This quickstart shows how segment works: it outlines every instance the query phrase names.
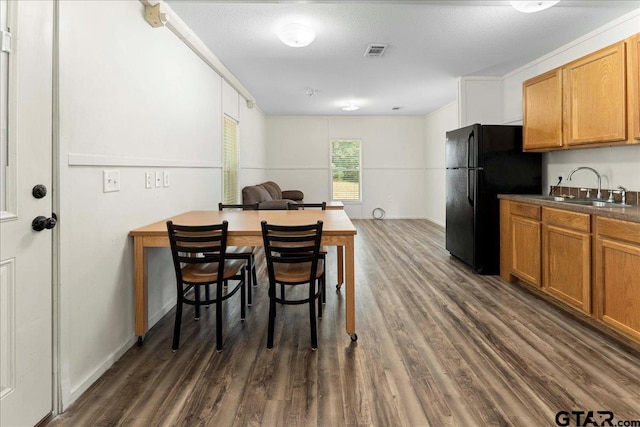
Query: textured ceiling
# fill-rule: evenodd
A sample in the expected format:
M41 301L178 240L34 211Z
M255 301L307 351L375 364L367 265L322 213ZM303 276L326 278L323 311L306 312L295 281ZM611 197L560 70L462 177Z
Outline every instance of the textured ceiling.
M315 1L311 2L281 1L210 1L168 0L169 5L238 79L255 99L261 110L268 115L425 115L456 99L456 77L503 75L640 7L640 1L562 1L553 8L535 14L526 14L513 10L506 1ZM290 48L277 38L276 29L289 22L305 23L317 31L316 40L307 48ZM382 58L363 57L365 49L371 43L390 44L389 49ZM351 101L362 106L356 112L344 112L339 108ZM307 94L309 88L318 91L311 98Z

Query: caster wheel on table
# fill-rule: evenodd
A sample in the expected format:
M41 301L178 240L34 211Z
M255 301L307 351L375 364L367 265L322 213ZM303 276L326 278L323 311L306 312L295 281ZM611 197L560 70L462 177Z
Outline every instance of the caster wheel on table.
M338 284L336 286L336 292L340 292L341 288L341 286L342 285Z
M357 334L353 333L355 334L351 334L350 337L352 342L353 342L357 341L358 337Z

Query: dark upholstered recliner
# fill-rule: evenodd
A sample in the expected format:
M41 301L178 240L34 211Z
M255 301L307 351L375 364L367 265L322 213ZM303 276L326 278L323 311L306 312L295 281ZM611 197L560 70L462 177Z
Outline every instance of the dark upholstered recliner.
M288 190L282 191L277 183L269 181L257 185L247 186L242 189L242 203L251 205L257 203L258 209L267 210L284 210L288 209L290 203L295 203L302 202L304 196L302 192L298 190Z

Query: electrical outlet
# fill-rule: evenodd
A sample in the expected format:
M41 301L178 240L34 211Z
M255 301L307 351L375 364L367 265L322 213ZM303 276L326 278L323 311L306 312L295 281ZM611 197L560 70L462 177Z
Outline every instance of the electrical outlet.
M156 172L155 175L155 187L158 188L162 186L162 176L161 172Z
M152 188L152 174L148 172L146 172L145 175L145 188L148 189Z
M170 176L168 171L164 171L163 174L163 183L164 187L169 187L170 185Z
M115 192L120 190L120 175L119 170L103 170L103 192Z

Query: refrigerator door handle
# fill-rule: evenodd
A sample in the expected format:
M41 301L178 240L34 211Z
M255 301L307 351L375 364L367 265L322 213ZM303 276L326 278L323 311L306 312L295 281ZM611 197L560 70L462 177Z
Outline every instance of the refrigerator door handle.
M467 183L466 187L467 191L467 200L470 206L474 206L475 200L474 195L475 191L471 189L471 185L475 182L475 177L471 178L471 174L476 172L472 169L467 169Z
M467 168L471 167L470 164L470 158L471 146L471 142L474 137L474 131L472 130L467 139L466 161Z

